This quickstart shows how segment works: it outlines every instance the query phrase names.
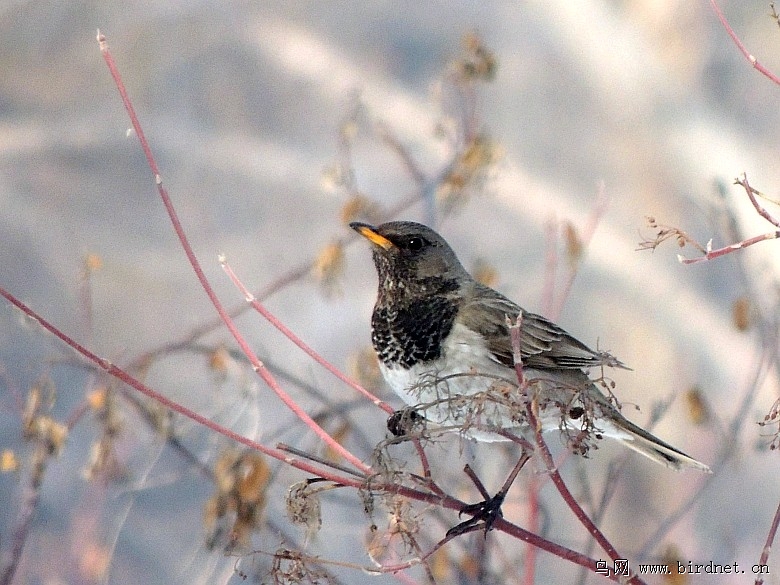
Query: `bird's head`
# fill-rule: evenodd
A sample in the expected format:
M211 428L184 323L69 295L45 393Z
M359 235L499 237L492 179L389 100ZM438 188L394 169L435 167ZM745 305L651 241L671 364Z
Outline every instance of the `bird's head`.
M380 294L384 291L394 290L399 294L437 293L450 291L457 287L462 281L471 279L446 241L432 229L422 224L405 221L394 221L375 226L357 222L352 222L349 226L372 243L373 258L378 273Z

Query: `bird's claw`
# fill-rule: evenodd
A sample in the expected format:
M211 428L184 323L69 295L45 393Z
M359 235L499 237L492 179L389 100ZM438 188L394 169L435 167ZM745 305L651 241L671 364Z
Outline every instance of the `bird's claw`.
M470 514L471 518L458 524L447 531L446 536L453 537L477 530L482 529L486 538L488 533L497 519L503 518L503 514L501 508L505 498L505 494L500 492L493 497L478 503L466 505L460 510L459 515L466 514Z

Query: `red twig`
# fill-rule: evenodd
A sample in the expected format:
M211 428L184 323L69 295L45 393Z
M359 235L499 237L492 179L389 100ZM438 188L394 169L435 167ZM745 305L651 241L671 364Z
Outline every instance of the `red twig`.
M758 62L755 56L750 53L731 26L723 14L715 0L710 0L711 5L722 25L733 41L739 50L755 69L776 84L780 86L780 78Z
M220 263L228 276L252 307L308 355L339 379L354 389L389 414L394 413L393 408L344 374L299 338L279 320L265 308L243 284L223 257L220 257ZM415 438L414 445L422 466L425 478L430 478L430 468L426 454L419 440ZM319 435L318 428L326 435L321 437L327 444L340 452L344 449L317 425L314 430ZM290 407L297 411L297 406L294 402Z
M711 249L711 243L709 243L704 250L704 255L696 258L688 258L678 255L678 260L683 264L693 264L711 260L750 246L763 241L780 238L780 229L767 233L748 238L736 243L714 250ZM780 228L780 221L771 214L760 204L756 198L760 193L749 184L746 174L743 173L742 177L735 179L734 183L743 187L751 203L758 214L760 216L774 226Z
M220 317L216 317L194 328L178 340L167 342L160 346L143 353L133 359L127 369L132 369L146 365L152 357L173 353L190 346L198 339L219 328L223 323ZM265 300L285 287L309 274L314 263L309 261L291 269L287 272L258 291L255 296L261 300ZM235 319L249 309L247 304L243 303L231 308L228 312L231 318Z
M577 274L577 264L571 265L565 282L557 299L555 293L556 273L558 269L558 236L559 224L552 218L545 222L545 241L546 245L545 260L545 272L542 299L542 313L548 317L554 320L560 316ZM591 241L600 220L607 208L609 201L603 181L599 186L595 202L588 217L587 222L580 236L580 246L584 250ZM531 530L537 530L539 519L539 491L544 483L537 478L533 478L528 485L528 522ZM523 582L529 585L535 583L535 565L536 549L529 547L526 554L525 573Z
M103 35L98 32L98 42L105 61L113 77L153 175L158 192L165 206L175 231L196 275L219 315L251 362L255 370L293 412L343 456L364 473L369 473L371 469L336 442L296 405L278 385L239 333L208 282L186 236L171 200L162 182L161 175ZM125 371L93 353L60 331L4 290L0 288L0 294L47 330L108 373L166 407L240 443L306 472L350 487L365 488L365 480L337 474L293 457L277 449L269 448L219 425L156 392L131 376ZM593 559L547 540L499 518L493 527L523 541L528 542L561 558L595 570L595 563ZM242 291L253 307L308 354L341 379L369 397L374 403L387 410L389 407L349 380L319 356L286 328L241 286ZM568 491L556 471L548 449L546 460L557 486L566 500L581 520L612 558L618 558L614 549L587 517ZM373 488L396 493L421 501L437 504L457 511L463 508L463 502L442 494L428 493L402 486L379 484ZM537 441L545 446L537 428ZM610 573L609 578L618 581L617 576ZM411 565L403 564L398 570ZM234 282L238 285L238 279L233 276ZM640 582L634 578L631 582Z
M252 307L296 345L314 360L343 382L351 387L389 414L393 413L393 408L344 374L337 368L326 360L298 337L278 319L263 305L259 302L236 275L224 257L220 255L220 264L227 275Z
M531 396L526 395L526 412L528 423L534 432L536 444L553 482L561 496L580 522L613 561L623 558L581 507L569 490L556 467L550 450L543 438L541 424L535 412L535 406ZM521 358L520 341L520 331L522 323L522 315L520 313L510 327L510 332L516 373L520 386L526 393L529 386L525 380ZM635 574L625 581L637 585L643 583ZM598 568L592 559L588 568L595 572ZM610 576L614 575L611 570Z
M739 185L744 188L751 203L759 215L774 226L780 228L780 221L769 213L764 207L759 204L755 196L761 193L750 186L745 172L742 176L743 177L735 179L734 183Z
M780 238L780 231L775 231L745 239L737 243L713 250L708 244L705 255L694 258L686 258L678 254L678 261L682 264L689 265L712 260L763 241Z
M337 474L331 469L320 467L294 457L280 450L267 447L230 430L187 408L157 392L107 360L90 351L50 323L7 291L0 287L0 295L51 334L102 370L165 407L239 443L305 472L342 485L362 489L366 488L366 477L361 475ZM190 247L171 201L165 189L158 169L109 51L104 36L98 34L101 51L112 74L148 161L159 193L166 207L175 230L199 280L223 320L249 358L258 374L284 399L284 394L247 345L222 307L206 279L197 259ZM590 569L594 568L594 560L585 555L556 544L506 521L498 517L493 527L522 541L530 543L560 558ZM372 489L400 495L453 510L462 510L464 503L442 493L433 493L417 490L401 485L374 483ZM369 468L360 462L351 460L361 471L368 472ZM397 568L385 567L385 571L400 570L412 565L406 564ZM522 382L522 364L518 358L518 373ZM619 581L616 575L610 573L609 578ZM296 413L304 418L306 413ZM536 441L542 441L539 434Z
M269 448L218 424L152 389L109 361L95 354L60 330L3 288L0 288L0 295L30 318L34 320L42 327L102 370L171 410L248 447L310 473L315 474L330 480L344 483L345 477L322 474L323 470L290 457L285 453L279 450ZM361 481L357 487L362 486Z
M141 146L154 177L156 186L181 245L198 279L220 317L257 372L264 381L291 410L328 445L348 461L367 474L371 469L335 440L306 413L298 405L278 384L274 378L255 355L248 344L239 332L208 281L194 252L190 245L172 202L163 184L159 170L118 70L109 50L105 37L98 31L97 37L101 52L114 80Z
M766 566L768 562L769 557L778 528L780 525L780 505L779 503L773 518L767 538L766 542L759 560L759 565ZM755 582L755 585L763 585L764 581L762 577L758 577Z
M342 485L365 490L367 480L362 476L357 476L338 474L331 469L314 465L310 462L292 456L284 451L267 447L218 424L155 391L109 361L95 354L58 329L6 290L0 287L0 295L47 331L102 370L165 407L241 444L307 473ZM593 559L527 531L499 517L492 527L524 542L528 542L558 557L587 568L593 568L594 563ZM389 493L395 493L419 501L437 505L456 511L462 510L466 503L445 494L425 492L401 485L391 484L371 483L372 489ZM618 581L616 576L610 575L613 580Z
M155 179L159 194L163 201L177 235L198 278L219 315L251 363L253 368L285 404L331 448L367 475L372 470L336 441L306 413L297 404L277 383L240 334L209 284L187 239L166 189L163 187L159 170L113 59L104 36L98 31L98 40L101 51L112 75ZM392 408L346 376L307 345L273 315L246 289L227 264L221 259L223 267L228 275L254 309L258 312L312 358L341 380L368 398L376 405L389 413L393 412ZM419 442L414 442L426 477L430 477L430 470L426 456Z

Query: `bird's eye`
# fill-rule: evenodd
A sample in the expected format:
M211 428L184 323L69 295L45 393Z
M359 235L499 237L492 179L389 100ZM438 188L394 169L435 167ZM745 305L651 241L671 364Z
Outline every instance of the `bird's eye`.
M422 238L418 237L411 237L407 243L407 247L409 250L416 251L420 250L423 246L424 242Z

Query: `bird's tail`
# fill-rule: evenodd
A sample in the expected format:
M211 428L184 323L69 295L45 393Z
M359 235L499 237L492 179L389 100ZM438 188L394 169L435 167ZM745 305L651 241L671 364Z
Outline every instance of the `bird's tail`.
M607 427L603 434L620 441L626 446L656 462L678 471L689 468L711 473L710 468L705 464L691 457L658 438L626 419L621 414L608 421L603 421Z

